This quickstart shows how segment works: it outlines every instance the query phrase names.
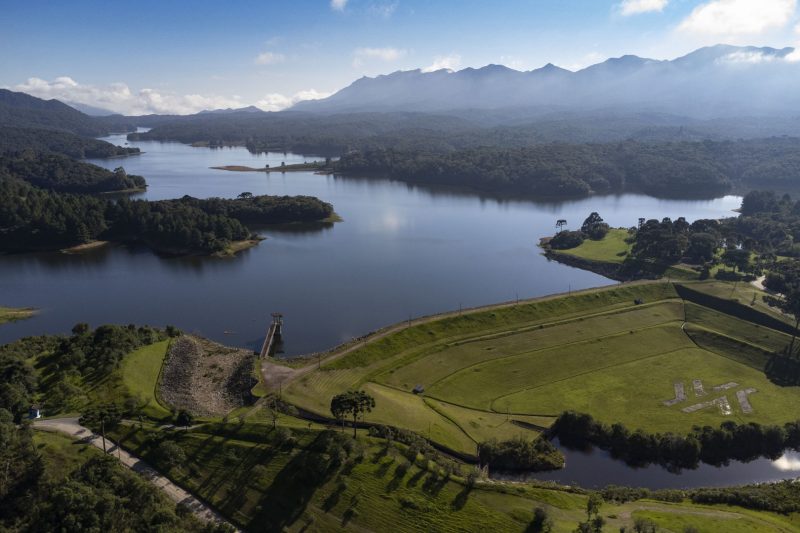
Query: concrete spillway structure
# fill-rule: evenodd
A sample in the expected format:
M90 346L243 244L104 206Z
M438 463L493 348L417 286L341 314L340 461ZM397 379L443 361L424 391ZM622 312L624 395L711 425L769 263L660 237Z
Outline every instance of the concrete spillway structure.
M283 319L281 313L272 313L272 321L268 329L267 335L266 337L259 356L261 358L267 357L272 355L278 342L281 340L282 334L282 327Z

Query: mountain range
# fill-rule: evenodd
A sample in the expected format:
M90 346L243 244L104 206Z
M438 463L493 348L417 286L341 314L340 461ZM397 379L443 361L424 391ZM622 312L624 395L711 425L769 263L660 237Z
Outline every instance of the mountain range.
M523 72L495 64L476 69L424 71L420 70L400 71L372 78L364 76L326 99L298 102L293 110L326 113L373 111L402 111L439 112L460 109L493 110L520 108L548 110L561 109L573 111L598 110L653 111L700 118L796 113L800 104L800 61L794 48L744 47L719 45L700 49L673 60L657 60L628 55L608 60L574 72L549 64L541 68Z

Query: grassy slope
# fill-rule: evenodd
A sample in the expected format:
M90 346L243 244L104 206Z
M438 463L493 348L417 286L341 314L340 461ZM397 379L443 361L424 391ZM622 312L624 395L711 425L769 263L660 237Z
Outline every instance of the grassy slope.
M607 262L612 263L622 263L626 257L632 246L624 240L629 237L627 229L619 229L615 228L610 230L602 240L595 240L587 239L581 244L575 248L564 250L558 250L555 252L574 256L593 261Z
M34 441L37 451L42 454L45 462L45 468L49 476L55 480L64 479L72 471L93 457L102 455L101 451L90 445L79 443L68 436L53 432L37 431L34 435Z
M26 308L23 309L0 307L0 324L29 318L35 314L35 310Z
M274 434L270 427L247 424L239 427L227 426L226 436L213 436L200 428L177 436L189 459L186 464L171 469L160 466L172 478L211 503L239 525L253 530L322 531L358 530L365 531L524 531L531 520L533 508L544 506L554 519L556 532L573 531L577 522L584 518L586 495L524 484L480 484L471 491L465 490L461 477L447 481L431 474L431 466L420 460L403 474L397 467L406 461L398 452L401 446L386 453L382 442L360 436L359 441L365 448L364 460L348 469L338 469L320 481L310 482L301 475L302 465L315 459L308 447L317 435L316 431L294 430L298 443L293 449L278 448L272 443ZM728 532L732 523L749 531L791 531L790 519L769 513L757 513L735 508L639 501L620 505L607 504L601 507L610 531L632 525L632 517L644 513L657 520L686 515L704 525L702 532ZM156 430L152 427L138 427L122 427L118 431L126 446L146 457L149 452L144 443ZM148 457L158 466L158 457Z
M170 412L159 403L156 394L160 372L170 342L166 340L139 349L126 356L123 360L121 368L122 378L122 383L130 393L139 398L147 406L142 410L147 416L158 418L169 416Z
M305 409L327 416L331 397L347 388L364 387L376 397L376 408L368 417L368 421L390 424L430 435L438 443L460 452L475 454L475 439L490 434L497 425L496 414L489 411L487 405L477 406L483 413L467 410L458 412L469 415L462 419L424 402L407 388L384 377L394 369L400 369L417 359L446 348L476 338L505 337L513 341L511 333L549 327L560 320L577 319L588 313L613 312L632 306L635 297L652 301L676 296L670 285L649 283L578 293L569 298L547 298L504 308L476 312L417 325L368 344L329 364L304 376L283 389L283 394L288 400ZM447 364L436 369L427 365L417 370L420 374L447 371ZM421 380L426 385L431 381Z
M493 437L504 438L520 434L533 436L533 431L506 423L507 414L525 423L525 417L540 416L531 423L547 427L552 417L567 409L583 410L608 423L619 421L644 430L686 432L699 423L716 426L728 418L741 422L784 423L797 417L791 406L800 400L799 387L780 387L768 380L763 371L769 351L779 350L789 342L789 336L676 298L664 283L618 287L443 320L412 327L379 340L302 377L284 389L289 401L325 415L331 396L348 388L363 387L376 397L377 407L367 420L411 429L459 452L474 453L474 443ZM687 414L681 408L726 394L734 413L727 418L714 408ZM698 400L691 389L693 379L702 379L707 388L732 381L741 385L737 388ZM749 396L755 412L745 416L736 400L735 391L749 386L759 390ZM662 403L674 397L673 383L683 381L688 394L687 401L670 408ZM732 283L710 282L692 284L713 293L736 290ZM410 392L417 383L425 387L424 399ZM645 305L633 306L633 298L644 298Z

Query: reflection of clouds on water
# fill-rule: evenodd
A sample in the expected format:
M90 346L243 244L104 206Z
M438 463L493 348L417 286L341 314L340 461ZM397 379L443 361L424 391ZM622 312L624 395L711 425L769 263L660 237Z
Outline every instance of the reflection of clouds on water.
M800 456L795 456L785 455L773 462L773 463L776 468L782 471L800 471Z
M388 211L379 216L379 217L370 221L369 226L370 230L375 232L392 233L397 233L402 227L406 225L406 219L396 212Z

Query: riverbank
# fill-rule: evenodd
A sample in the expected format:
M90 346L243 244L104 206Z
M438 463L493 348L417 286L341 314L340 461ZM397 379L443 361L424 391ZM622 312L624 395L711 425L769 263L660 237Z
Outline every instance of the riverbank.
M110 243L110 241L98 240L66 248L60 250L61 253L68 254L77 254L89 252L108 246Z
M29 318L35 315L37 311L32 308L14 308L0 307L0 324L22 320Z

